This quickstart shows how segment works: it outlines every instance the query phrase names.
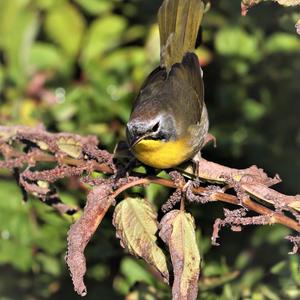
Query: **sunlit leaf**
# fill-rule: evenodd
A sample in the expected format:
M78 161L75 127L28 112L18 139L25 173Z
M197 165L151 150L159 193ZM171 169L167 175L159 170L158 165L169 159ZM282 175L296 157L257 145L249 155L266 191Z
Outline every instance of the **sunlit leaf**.
M160 224L161 229L159 235L168 246L170 251L174 274L174 280L172 290L173 300L193 300L197 299L198 287L198 281L200 269L200 256L196 240L194 219L190 214L179 210L172 210L163 217Z
M257 51L258 47L258 37L255 35L251 35L241 28L235 27L228 27L222 29L218 31L215 41L215 45L217 50L221 55L228 56L235 56L245 58L252 60L256 60L260 58L260 53L261 52Z
M287 6L293 6L300 5L300 1L298 0L274 0L277 2L282 5Z
M158 230L158 225L156 219L157 215L152 206L146 200L137 198L127 198L119 203L115 209L113 221L117 231L117 235L120 239L123 247L127 248L130 253L134 255L142 258L148 263L154 266L162 274L165 279L168 279L168 272L166 258L163 252L156 244L156 237L155 235Z
M4 50L8 65L8 70L10 75L19 85L23 85L26 81L26 75L29 70L29 56L31 47L38 29L38 17L37 12L30 10L26 7L26 1L14 0L10 1L0 1L0 45Z
M260 297L266 296L265 297L265 299L276 300L281 300L281 298L280 296L276 294L276 290L270 286L270 287L266 285L262 285L259 289L259 291L258 292Z
M49 148L48 144L41 140L37 140L35 141L38 146L41 150L48 150Z
M0 1L0 44L2 47L8 42L9 38L9 34L13 26L17 20L17 18L21 10L24 9L24 3L21 2L23 1L17 0L13 0L9 1Z
M85 22L82 16L78 10L72 5L66 3L63 5L52 7L47 14L45 22L45 30L47 34L56 44L60 45L65 52L73 58L78 52L81 43L85 28Z
M58 1L52 0L35 0L35 5L36 3L37 7L42 9L47 10L56 5L60 5L67 1L68 0L62 0Z
M36 114L37 104L30 99L25 99L22 103L20 107L20 112L19 110L21 120L21 124L32 126L36 125L38 122L34 116L35 112Z
M29 63L32 70L32 71L47 70L63 70L67 67L66 61L60 50L58 48L51 44L36 42L32 47L30 54Z
M65 153L71 156L72 157L77 158L80 156L82 148L82 144L78 141L77 141L72 138L63 137L59 139L57 143L60 150Z
M113 15L96 19L91 25L87 34L84 46L82 57L84 63L88 62L92 59L103 54L103 52L108 50L115 46L119 43L126 25L125 19L120 16Z
M95 15L109 11L112 7L112 1L108 0L76 0L77 3L85 10L89 13Z
M272 274L278 274L283 271L286 267L287 266L287 262L285 261L281 261L277 263L273 266L272 266L271 270L270 270Z
M122 262L120 268L120 270L122 274L126 279L129 285L129 287L133 286L136 282L144 282L150 284L154 284L155 280L149 270L145 269L145 265L141 263L141 260L137 260L132 257L127 257L122 260Z
M299 52L300 50L300 41L298 36L294 34L282 33L275 33L269 37L266 41L264 46L267 52L267 53L286 52Z
M208 277L204 277L199 283L199 290L202 291L203 291L215 288L222 285L235 279L239 276L240 272L238 271L234 271L236 272L232 272L226 273L220 276Z

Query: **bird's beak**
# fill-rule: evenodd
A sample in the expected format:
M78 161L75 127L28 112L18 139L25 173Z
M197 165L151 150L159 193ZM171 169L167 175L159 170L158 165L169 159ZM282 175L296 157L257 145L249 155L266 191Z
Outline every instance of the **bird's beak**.
M129 149L132 150L132 148L142 140L147 137L152 135L150 134L152 133L147 133L143 135L134 139L130 142Z

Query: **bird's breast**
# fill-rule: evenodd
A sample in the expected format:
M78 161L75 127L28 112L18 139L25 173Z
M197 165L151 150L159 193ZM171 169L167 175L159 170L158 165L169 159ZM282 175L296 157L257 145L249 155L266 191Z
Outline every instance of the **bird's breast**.
M173 141L169 141L165 142L160 140L154 140L148 139L142 140L133 147L133 152L137 159L145 164L155 168L164 169L174 167L178 165L191 157L192 150L187 138L183 138Z

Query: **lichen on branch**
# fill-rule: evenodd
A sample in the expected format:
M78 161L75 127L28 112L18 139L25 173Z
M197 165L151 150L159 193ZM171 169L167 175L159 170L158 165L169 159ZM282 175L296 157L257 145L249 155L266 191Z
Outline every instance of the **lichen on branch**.
M130 156L124 161L115 159L119 156L100 148L97 138L93 136L86 137L69 133L50 133L42 126L31 128L20 126L0 126L0 168L10 169L22 191L24 200L28 198L27 194L31 194L56 209L61 213L75 214L79 209L75 207L70 207L62 202L55 186L56 181L63 179L77 177L85 187L90 187L87 197L87 201L79 219L71 227L68 234L68 248L66 260L70 270L76 292L82 296L86 294L86 289L83 280L86 270L84 251L87 245L107 211L124 192L136 186L144 187L150 184L157 184L175 190L162 207L163 213L173 214L180 202L180 210L184 211L184 202L191 202L195 205L218 201L235 205L238 209L232 210L224 207L224 219L220 218L216 219L213 230L212 241L216 246L220 229L229 225L233 231L241 231L243 226L258 225L281 224L293 230L295 235L286 237L293 245L292 253L299 252L300 212L300 195L288 196L274 190L272 186L280 182L279 176L270 177L261 169L255 166L243 169L235 169L202 159L198 163L197 174L191 173L187 174L185 169L169 170L169 179L150 174L137 172L134 168L140 163L133 164L133 168L128 168L128 161L132 162L134 158ZM142 237L140 230L128 233L128 228L120 225L122 218L119 214L115 214L114 222L121 242L132 254L142 257L162 273L164 278L168 278L167 271L163 271L157 255L164 256L156 245L154 236L156 229L146 238ZM183 287L175 280L173 290L176 295L184 294L187 299L193 299L197 293L194 284ZM141 221L140 214L136 214L136 206L125 219L137 225ZM172 260L177 267L186 259L184 250L179 257L179 261L173 256ZM169 235L164 235L164 240L174 255L175 251ZM183 269L177 268L175 274L177 279L187 273ZM157 213L152 213L151 218L151 224L158 224ZM151 248L145 247L140 243L141 239ZM122 214L126 209L127 205L122 205ZM181 247L185 246L183 235ZM143 202L137 202L137 208ZM142 208L141 212L148 216Z

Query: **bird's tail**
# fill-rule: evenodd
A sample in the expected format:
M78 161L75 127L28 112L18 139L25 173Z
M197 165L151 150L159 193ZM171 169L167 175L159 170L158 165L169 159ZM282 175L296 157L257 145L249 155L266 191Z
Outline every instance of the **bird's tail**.
M180 63L184 55L189 51L193 51L195 47L198 32L204 12L205 6L202 0L165 0L161 6L158 13L158 17L161 48L161 66L169 70L174 63Z

